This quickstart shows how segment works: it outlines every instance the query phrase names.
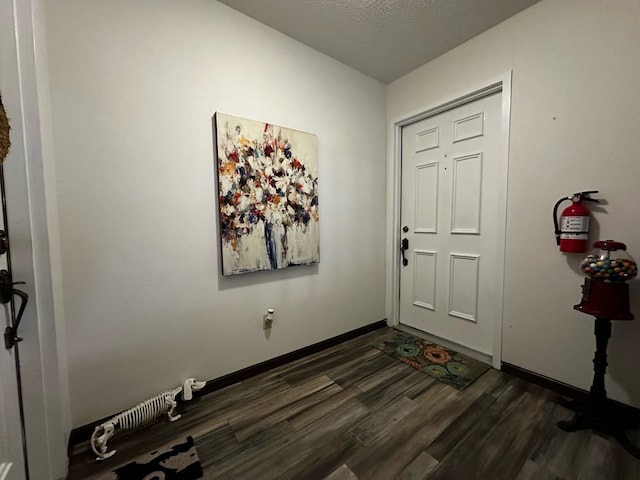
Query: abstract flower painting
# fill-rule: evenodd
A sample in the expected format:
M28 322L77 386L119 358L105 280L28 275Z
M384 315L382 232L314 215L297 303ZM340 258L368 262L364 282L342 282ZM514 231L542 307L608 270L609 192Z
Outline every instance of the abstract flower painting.
M262 122L244 119L217 112L215 116L219 218L220 224L222 267L223 276L265 270L281 269L296 265L306 265L319 262L319 229L317 157L317 140L315 135Z

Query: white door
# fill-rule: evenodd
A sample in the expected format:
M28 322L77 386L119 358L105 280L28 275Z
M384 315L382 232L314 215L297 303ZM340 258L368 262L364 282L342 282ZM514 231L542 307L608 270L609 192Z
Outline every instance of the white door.
M26 478L23 445L23 436L20 415L20 407L17 382L16 357L16 349L5 349L4 334L5 328L11 324L9 306L0 304L0 476L0 480L22 480ZM16 90L10 80L12 61L15 54L15 34L13 2L2 0L0 4L0 95L3 95L3 102L6 108L8 95L13 95ZM7 269L6 254L0 256L0 269ZM0 212L0 229L6 230L2 217Z
M9 350L4 348L4 339L0 344L0 480L22 480L26 478L24 462L23 444L15 365L15 349ZM7 309L2 308L0 324L3 334L7 323Z
M502 158L501 140L502 128L502 93L499 92L402 127L401 166L402 175L401 214L401 238L408 240L408 248L404 253L406 266L400 266L400 323L487 355L493 355L495 322L501 321L501 284L497 285L504 256L500 235L504 236L504 225L500 225L506 189L506 163Z
M21 480L26 478L24 461L23 438L17 380L16 361L16 348L9 349L5 348L4 333L6 328L11 326L11 315L10 304L4 305L0 304L0 344L0 480ZM0 257L0 269L7 269L6 253ZM0 229L6 231L2 219L2 215L0 211Z

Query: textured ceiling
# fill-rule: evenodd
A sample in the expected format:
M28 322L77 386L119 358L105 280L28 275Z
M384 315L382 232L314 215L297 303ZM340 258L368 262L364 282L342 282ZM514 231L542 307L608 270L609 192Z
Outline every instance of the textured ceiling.
M307 45L384 83L388 83L411 71L530 6L540 0L219 0L223 3Z

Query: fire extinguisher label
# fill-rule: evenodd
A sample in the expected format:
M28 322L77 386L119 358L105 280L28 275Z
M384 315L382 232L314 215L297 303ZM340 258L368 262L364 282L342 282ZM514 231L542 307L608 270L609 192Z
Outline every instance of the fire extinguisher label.
M589 223L590 217L586 216L567 216L561 218L561 239L582 240L587 240L588 238Z

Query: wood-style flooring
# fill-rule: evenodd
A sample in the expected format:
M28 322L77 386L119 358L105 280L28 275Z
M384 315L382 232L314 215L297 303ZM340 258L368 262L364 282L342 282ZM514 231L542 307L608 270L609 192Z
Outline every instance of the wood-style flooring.
M557 421L571 419L572 413L557 403L557 395L541 387L492 369L463 391L458 391L394 359L371 346L394 335L394 329L384 328L183 404L181 408L182 418L175 422L161 421L132 433L118 433L108 444L118 450L115 456L103 462L95 462L86 443L75 447L70 461L69 480L88 479L166 443L193 435L206 478L242 480L300 479L337 480L464 480L469 479L516 480L587 479L602 480L640 480L640 462L621 448L616 441L587 430L567 434L556 426Z

